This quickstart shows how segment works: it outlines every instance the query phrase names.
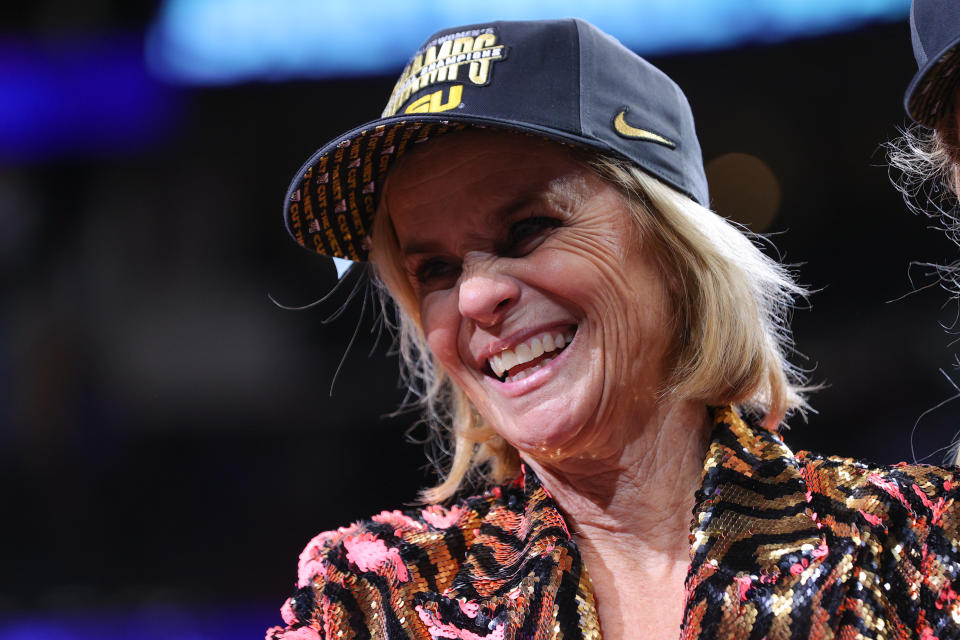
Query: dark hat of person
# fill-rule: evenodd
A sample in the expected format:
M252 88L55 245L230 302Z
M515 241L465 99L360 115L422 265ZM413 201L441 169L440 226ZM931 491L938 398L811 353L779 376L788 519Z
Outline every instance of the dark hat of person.
M413 55L396 84L381 117L351 130L318 149L299 170L287 191L284 207L287 228L298 244L324 255L362 261L369 251L366 243L384 180L392 165L407 151L442 133L469 128L506 129L622 157L706 206L708 189L691 110L681 89L666 75L608 35L580 19L539 21L493 22L442 30L431 36Z
M908 87L904 99L904 106L909 116L917 122L926 126L936 127L944 109L948 107L960 79L960 10L960 0L914 0L911 6L910 17L911 38L915 57L919 68Z

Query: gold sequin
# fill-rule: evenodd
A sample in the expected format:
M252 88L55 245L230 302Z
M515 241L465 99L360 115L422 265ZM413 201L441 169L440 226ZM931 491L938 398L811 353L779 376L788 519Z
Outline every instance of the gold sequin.
M691 555L681 640L748 637L775 639L960 638L960 515L956 506L960 493L951 471L923 466L870 467L854 460L791 452L777 435L746 423L731 409L715 409L716 428L705 462L690 534ZM554 640L601 640L602 635L590 577L557 507L530 471L518 482L463 501L456 531L438 530L427 523L418 509L400 515L410 521L399 537L371 521L327 535L321 554L323 570L292 598L294 602L312 604L312 612L285 628L271 628L267 638L344 638L435 638ZM369 555L353 558L345 542L353 536L368 535Z

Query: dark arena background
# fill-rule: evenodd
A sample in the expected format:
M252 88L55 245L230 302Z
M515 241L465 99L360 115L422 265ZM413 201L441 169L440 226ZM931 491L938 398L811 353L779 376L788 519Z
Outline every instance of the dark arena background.
M378 115L408 54L436 28L496 17L494 8L452 19L421 12L389 29L365 22L378 3L307 3L313 20L282 20L284 10L304 13L304 2L265 3L260 16L229 16L251 2L147 2L39 0L5 9L0 24L0 284L0 639L254 639L280 620L279 607L294 585L298 553L313 534L386 509L402 507L432 478L422 446L404 436L414 417L386 417L402 398L388 335L378 337L371 304L360 314L365 291L346 302L358 279L350 279L329 301L304 311L284 311L271 302L302 306L327 294L337 281L333 264L296 247L283 230L280 205L289 179L311 151L337 134ZM718 33L732 22L756 19L722 3L703 1L673 15L659 3L639 2L629 22L614 13L584 15L651 59L685 88L696 117L716 210L765 234L815 293L794 315L798 362L823 389L811 396L815 413L792 419L787 441L794 446L887 463L916 460L939 463L960 424L955 346L958 307L938 285L930 264L951 262L958 252L928 220L909 213L888 180L881 146L905 124L900 97L914 70L904 2L808 2L833 16L768 15L725 41ZM353 63L318 49L341 22L360 30L375 59ZM645 3L657 18L657 32L684 37L645 48L642 34L617 30L643 16ZM259 53L241 37L259 24L271 49ZM198 32L235 46L218 54L196 40ZM558 17L576 9L538 7L519 17ZM186 20L197 32L179 39L176 19ZM698 11L708 19L701 36L690 24ZM277 43L303 46L285 55Z

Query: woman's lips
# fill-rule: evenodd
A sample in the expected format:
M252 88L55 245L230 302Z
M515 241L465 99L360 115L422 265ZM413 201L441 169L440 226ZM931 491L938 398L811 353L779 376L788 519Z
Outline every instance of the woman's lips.
M503 382L515 382L523 379L536 371L558 355L572 340L576 331L576 326L552 329L537 334L509 349L504 350L488 359L488 364L494 377Z

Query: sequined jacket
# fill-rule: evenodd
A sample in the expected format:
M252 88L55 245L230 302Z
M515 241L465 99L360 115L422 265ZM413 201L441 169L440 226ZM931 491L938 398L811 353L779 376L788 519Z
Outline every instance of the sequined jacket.
M682 639L917 638L924 640L960 638L960 506L955 470L901 464L880 469L849 459L792 452L776 434L746 424L732 409L718 409L691 525L691 562L687 578ZM384 512L367 521L319 535L310 542L300 557L298 590L282 607L285 626L269 629L267 640L402 638L479 640L548 639L599 639L601 635L592 589L578 550L553 499L529 471L516 482L451 506Z

